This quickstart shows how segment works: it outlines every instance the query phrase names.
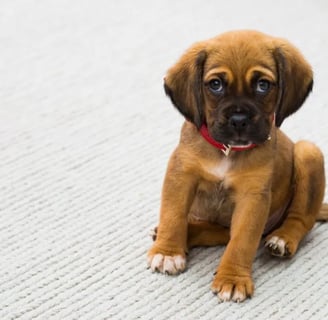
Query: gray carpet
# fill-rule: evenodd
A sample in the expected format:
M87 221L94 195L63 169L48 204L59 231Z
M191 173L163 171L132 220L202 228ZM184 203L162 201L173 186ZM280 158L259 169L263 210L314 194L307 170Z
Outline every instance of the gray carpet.
M0 319L275 319L328 319L328 224L318 224L303 242L296 257L290 260L273 259L260 247L254 266L255 296L243 304L225 303L219 304L210 291L211 279L224 248L195 249L190 253L188 271L174 278L152 273L146 267L146 253L151 244L148 232L157 223L161 186L168 158L178 140L182 117L174 110L162 89L163 74L190 44L230 29L251 28L287 38L300 48L313 66L315 74L314 92L300 111L282 126L293 139L308 139L320 146L328 160L328 66L328 8L327 1L202 1L198 0L170 1L126 1L2 0L0 4L0 311Z

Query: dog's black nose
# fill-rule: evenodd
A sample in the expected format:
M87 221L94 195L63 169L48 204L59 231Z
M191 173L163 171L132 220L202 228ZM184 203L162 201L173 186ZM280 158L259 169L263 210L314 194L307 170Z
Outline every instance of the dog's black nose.
M248 126L249 122L249 118L246 114L242 113L235 113L229 118L229 122L230 126L236 129L240 130L244 129Z

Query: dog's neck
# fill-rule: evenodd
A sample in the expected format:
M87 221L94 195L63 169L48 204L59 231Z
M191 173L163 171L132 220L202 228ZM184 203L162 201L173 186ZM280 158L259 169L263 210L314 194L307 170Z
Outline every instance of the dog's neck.
M258 145L253 143L246 145L235 146L223 144L213 139L210 135L207 127L206 124L203 124L200 129L200 133L205 140L213 146L220 150L227 156L228 156L231 151L243 151L251 149L257 146Z

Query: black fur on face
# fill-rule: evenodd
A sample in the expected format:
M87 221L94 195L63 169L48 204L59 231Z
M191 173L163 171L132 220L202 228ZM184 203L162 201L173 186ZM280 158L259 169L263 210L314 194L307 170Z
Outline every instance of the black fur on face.
M208 129L212 138L221 143L232 145L246 145L251 143L260 144L266 141L270 133L273 118L271 114L265 112L261 102L258 102L246 97L228 97L221 100L217 108L213 108L207 112L207 123Z

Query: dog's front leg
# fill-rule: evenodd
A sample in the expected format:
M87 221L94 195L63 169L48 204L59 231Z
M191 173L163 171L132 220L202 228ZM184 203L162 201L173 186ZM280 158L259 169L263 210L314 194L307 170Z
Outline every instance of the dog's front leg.
M178 159L177 155L173 154L169 163L164 182L162 193L160 220L157 231L156 241L152 247L148 252L148 265L152 271L156 271L168 274L176 274L182 272L186 266L187 239L188 223L187 216L195 193L196 185L196 179L192 174L185 172L181 164Z
M252 296L254 291L254 287L251 274L252 270L252 265L264 229L268 214L270 201L269 192L256 194L246 194L241 197L237 198L236 205L232 220L231 231L231 238L223 255L212 285L212 291L217 294L220 301L229 301L242 302L248 297Z

